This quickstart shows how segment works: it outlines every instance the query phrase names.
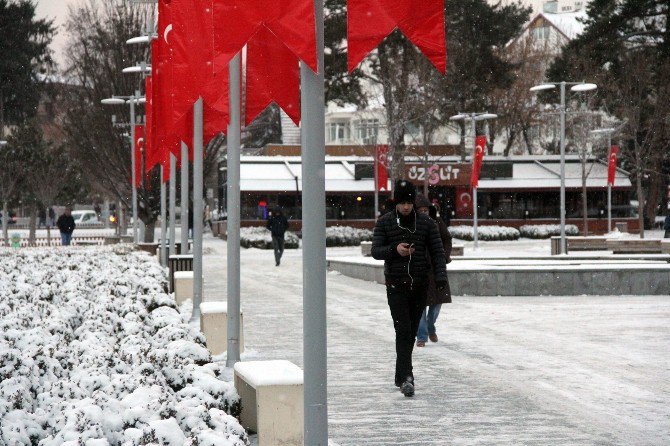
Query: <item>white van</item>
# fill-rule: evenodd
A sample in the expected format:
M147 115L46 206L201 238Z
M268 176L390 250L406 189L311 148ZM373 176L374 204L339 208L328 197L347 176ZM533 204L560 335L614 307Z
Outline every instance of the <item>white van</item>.
M95 211L91 210L76 210L71 213L75 223L77 227L84 226L99 226L104 223L99 220Z

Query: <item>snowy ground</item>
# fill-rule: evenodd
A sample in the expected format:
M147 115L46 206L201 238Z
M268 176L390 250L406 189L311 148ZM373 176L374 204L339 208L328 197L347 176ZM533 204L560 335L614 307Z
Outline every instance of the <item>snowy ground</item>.
M393 385L394 335L383 286L328 273L329 418L330 437L339 445L521 445L663 445L670 435L670 330L670 299L661 296L457 298L453 304L444 306L438 322L439 342L415 352L416 397L406 400ZM302 259L300 250L286 251L281 267L274 267L272 251L241 250L242 306L245 316L246 359L289 359L302 367ZM226 300L226 243L207 235L205 241L205 300ZM504 255L511 252L549 254L549 240L510 242L488 242L476 254ZM360 248L330 248L328 256L350 256L360 253Z

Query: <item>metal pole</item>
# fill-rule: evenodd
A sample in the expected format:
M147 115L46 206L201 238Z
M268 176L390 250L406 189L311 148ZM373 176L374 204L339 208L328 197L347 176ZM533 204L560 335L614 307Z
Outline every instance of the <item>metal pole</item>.
M302 135L302 174L303 208L302 223L303 245L303 309L304 418L304 444L312 446L326 446L328 442L327 383L326 257L325 234L326 223L325 212L325 109L324 86L324 41L323 0L314 0L316 18L318 74L313 73L305 64L301 63L301 95L303 128Z
M241 136L240 63L240 54L236 54L229 64L229 99L230 121L228 129L227 174L226 194L227 198L227 313L228 320L227 333L227 352L226 367L233 367L236 362L240 361L240 348L239 344L240 332L240 224L241 217L240 212L241 203L240 190L240 148Z
M131 153L132 199L133 232L133 237L134 243L138 243L138 225L137 202L136 172L135 143L135 125L136 121L135 102L140 93L137 89L134 96L130 100L131 148Z
M607 233L612 232L612 185L608 183L608 199L607 197L608 203L608 226ZM608 131L608 149L611 153L612 147L611 139L612 134ZM609 164L609 158L608 161Z
M200 316L200 304L202 300L203 286L202 244L203 222L203 114L203 99L199 98L194 105L194 113L193 134L194 138L193 145L194 153L193 178L193 259L194 279L193 310L191 320L199 320Z
M478 247L478 215L477 192L477 187L473 187L473 232L474 248L477 249ZM471 116L472 118L472 122L473 148L473 162L476 155L476 123L475 118L476 114L474 112Z
M160 262L163 267L167 266L167 208L166 204L167 199L166 196L165 169L162 164L160 167L160 179L161 183L160 190L161 222L161 233L160 256Z
M375 144L374 151L374 210L373 219L376 220L379 214L379 170L379 155L378 150Z
M561 82L560 85L561 107L560 114L560 174L561 178L560 193L560 242L561 246L560 253L565 255L566 251L565 218L566 214L566 202L565 179L565 90L566 82Z
M176 203L176 156L172 153L170 153L170 166L169 189L169 255L172 256L176 254L175 232L176 217L175 213Z
M188 223L189 217L189 165L188 167L189 160L188 147L183 141L181 144L181 200L180 204L181 234L181 254L184 255L189 253L189 227Z

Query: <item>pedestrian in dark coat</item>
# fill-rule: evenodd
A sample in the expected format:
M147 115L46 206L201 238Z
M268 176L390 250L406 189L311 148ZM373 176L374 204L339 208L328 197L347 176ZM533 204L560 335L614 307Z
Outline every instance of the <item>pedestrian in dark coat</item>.
M284 250L285 234L289 226L287 218L283 214L281 210L276 210L270 218L268 219L266 227L271 231L273 247L276 263L276 267L280 265L281 260Z
M61 235L62 246L69 246L71 242L72 234L76 226L73 218L71 214L71 208L65 208L64 214L60 215L56 223Z
M664 238L670 238L670 214L667 216L666 217L664 223L664 228L665 232L664 234Z
M395 209L379 218L374 229L372 247L372 255L375 259L384 260L384 270L388 303L393 320L396 336L395 342L396 350L395 385L399 387L405 396L414 396L414 379L412 363L412 352L420 318L426 304L429 276L434 275L437 288L442 289L447 285L446 266L446 257L437 226L428 215L417 213L413 206L416 193L414 186L406 181L399 181L394 190ZM429 257L435 261L432 269Z
M438 290L437 286L434 280L430 280L427 293L427 308L423 309L418 330L416 343L417 347L424 347L429 338L433 343L438 341L435 324L440 312L443 303L451 303L451 295L448 280L445 287ZM452 239L447 226L437 214L437 206L432 204L425 196L418 194L416 201L417 211L429 215L438 227L441 241L445 251L446 259L446 263L450 263L451 259Z

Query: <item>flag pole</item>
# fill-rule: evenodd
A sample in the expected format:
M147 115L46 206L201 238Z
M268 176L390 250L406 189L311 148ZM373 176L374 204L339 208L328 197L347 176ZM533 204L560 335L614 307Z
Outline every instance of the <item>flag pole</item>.
M188 147L183 141L181 144L181 201L180 205L181 233L181 250L180 254L184 255L189 253L189 227L188 223L189 203L189 168L188 164L189 160Z
M170 153L170 166L169 189L169 256L176 255L175 231L176 215L175 217L176 197L176 156L172 153Z
M314 0L316 27L318 74L313 73L305 63L301 61L302 143L302 188L303 280L304 418L304 444L312 446L320 445L326 446L328 442L327 387L327 330L326 307L325 184L325 107L324 84L324 41L323 0Z
M228 319L227 334L227 352L226 367L233 367L236 362L240 361L240 249L240 151L241 140L240 61L239 52L229 63L229 115L227 163L227 245L227 315Z
M203 227L203 215L204 209L203 198L203 100L201 97L194 103L193 140L194 159L193 168L193 269L194 277L193 284L194 288L193 299L193 310L191 320L199 320L200 316L200 305L202 301L203 289L202 239Z
M161 223L160 263L163 267L167 266L167 217L166 200L167 202L166 193L165 172L165 168L161 163L160 168L160 179L161 183L160 190L160 201Z

